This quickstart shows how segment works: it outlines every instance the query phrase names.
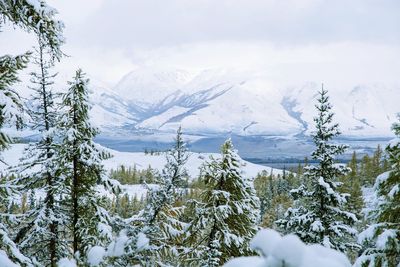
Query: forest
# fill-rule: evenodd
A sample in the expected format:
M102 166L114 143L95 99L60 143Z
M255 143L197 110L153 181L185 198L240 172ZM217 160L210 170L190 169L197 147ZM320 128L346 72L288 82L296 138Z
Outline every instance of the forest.
M373 155L358 155L355 151L348 164L338 163L338 159L349 147L334 141L342 133L333 113L328 90L320 88L315 106L313 141L315 149L309 157L316 164L305 163L279 174L264 171L253 177L243 176L243 162L229 137L221 147L219 157L211 157L199 168L197 177L190 177L185 166L191 154L182 136L185 129L177 129L173 147L166 151L156 153L166 156L166 164L161 171L149 167L143 170L122 165L110 172L105 170L103 162L111 157L110 153L93 140L100 132L90 121L90 82L83 70L77 69L61 94L54 92L52 88L56 74L54 66L66 56L62 50L64 24L55 19L56 11L41 0L0 0L0 29L7 22L35 36L38 41L35 49L20 55L0 55L0 149L5 152L17 139L1 129L12 126L18 129L28 127L40 133L37 141L28 143L22 158L0 176L0 266L228 266L292 266L400 266L400 115L392 127L395 138L383 148L378 146ZM19 79L19 73L29 65L34 66L29 87L32 94L30 99L22 99L14 88ZM126 184L145 184L147 194L139 198L121 194L120 186ZM100 186L111 198L97 193Z

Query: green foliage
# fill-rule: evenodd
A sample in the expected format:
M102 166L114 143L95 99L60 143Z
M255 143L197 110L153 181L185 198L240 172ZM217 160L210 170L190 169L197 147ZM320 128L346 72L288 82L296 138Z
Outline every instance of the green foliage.
M257 195L260 200L260 207L261 227L275 228L274 222L277 220L282 219L285 212L292 204L293 200L289 192L292 189L299 183L298 179L294 173L284 171L282 175L274 175L271 169L270 175L265 171L263 171L256 176L254 180L254 185Z
M372 156L366 155L361 159L360 166L360 176L362 185L365 186L370 187L374 185L376 177L380 174L384 172L389 170L390 167L387 159L384 155L382 150L379 144L373 155Z
M133 167L126 167L122 165L114 171L113 168L110 172L110 177L118 181L122 184L144 184L142 183L153 184L155 181L155 170L151 168L151 166L144 170L137 170L136 165Z
M21 116L24 112L23 105L19 96L17 92L11 88L13 85L19 81L18 76L17 77L18 72L25 68L28 62L28 54L14 57L8 55L0 57L0 96L5 99L0 106L0 130L4 125L5 123L10 124L14 124L19 130L22 125L22 116ZM8 135L1 131L0 132L0 151L6 149L11 141L11 139Z
M364 204L361 187L361 177L358 170L357 161L357 157L356 152L353 152L352 159L347 165L350 169L349 174L339 177L339 181L343 183L339 188L339 192L350 195L344 207L351 212L357 215L358 218L362 218L361 212Z
M202 266L219 266L225 263L229 258L240 256L253 254L249 248L249 241L255 233L257 228L259 201L251 184L248 180L241 176L240 167L240 160L230 140L227 140L221 148L222 159L213 159L204 165L202 172L202 176L206 187L201 196L202 198L201 202L195 203L195 217L191 223L189 231L190 234L186 242L190 247L194 248L189 255L185 255L186 260L193 261Z
M96 246L107 246L112 237L111 223L112 219L105 209L107 203L97 195L96 186L100 186L112 192L117 193L118 189L106 175L102 162L104 160L110 158L110 154L95 144L93 140L99 131L91 125L89 121L89 111L90 107L89 100L88 83L89 81L81 70L78 70L71 82L69 82L70 87L66 93L62 96L62 114L58 119L58 131L61 137L61 143L59 147L59 164L62 170L60 175L65 177L65 184L67 188L68 195L64 198L66 213L68 217L69 228L69 232L72 238L72 249L79 262L84 262L86 254L91 247Z
M314 119L316 130L313 135L313 139L316 147L312 154L312 158L319 163L315 166L307 166L306 171L303 176L306 181L298 188L290 192L296 200L295 207L288 209L284 218L276 222L284 232L297 234L305 243L318 243L330 248L332 248L342 251L348 251L359 247L353 242L356 231L351 226L357 221L356 217L353 213L343 210L344 205L346 202L346 195L337 192L339 185L338 178L348 172L347 168L336 164L335 157L342 154L347 147L333 143L332 139L340 134L337 123L333 123L333 115L326 90L322 89L319 93L318 103L316 107L318 114Z
M34 31L36 35L42 35L43 44L50 49L51 56L54 58L60 59L62 55L60 48L64 41L62 34L64 26L62 22L55 19L57 12L55 9L47 5L45 1L41 0L36 3L34 1L20 0L0 0L0 15L3 19L0 19L0 29L4 21L9 20L15 25L28 31Z
M374 187L376 195L375 205L369 213L369 218L372 223L360 236L360 240L366 247L362 255L356 262L357 266L398 266L400 263L400 175L400 123L398 122L393 125L393 130L398 138L389 143L386 149L390 166L390 170L377 177ZM398 117L400 121L400 115Z
M182 191L182 187L186 184L186 180L188 175L185 166L189 156L182 134L181 128L179 127L175 141L174 147L166 153L166 163L161 173L154 176L154 184L146 186L149 192L146 201L145 207L140 211L138 215L131 218L131 223L128 234L129 238L128 244L126 249L130 251L124 258L128 264L137 264L135 263L150 264L154 266L169 264L174 264L181 248L178 243L186 224L180 220L185 207L178 205ZM136 245L138 236L144 234L149 240L149 247L139 251Z

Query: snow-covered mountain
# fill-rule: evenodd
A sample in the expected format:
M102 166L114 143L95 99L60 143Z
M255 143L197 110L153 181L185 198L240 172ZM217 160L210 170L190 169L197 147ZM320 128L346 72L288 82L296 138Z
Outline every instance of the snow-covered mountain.
M217 135L229 133L244 136L291 136L309 134L312 129L315 99L321 85L314 82L310 82L293 86L275 86L263 77L222 70L206 70L196 74L180 70L159 70L145 68L129 72L113 89L94 85L92 119L104 131L103 135L123 136L141 133L173 133L180 124L184 128L186 133L196 135ZM395 114L400 111L395 99L400 99L400 86L396 85L389 86L382 84L356 84L348 88L338 88L325 85L329 92L337 119L345 136L354 137L384 137L391 136L390 126L396 119Z

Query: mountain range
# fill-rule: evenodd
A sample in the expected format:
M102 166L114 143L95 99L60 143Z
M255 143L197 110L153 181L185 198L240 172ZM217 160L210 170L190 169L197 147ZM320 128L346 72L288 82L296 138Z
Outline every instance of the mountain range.
M216 136L230 134L242 136L293 136L310 135L312 128L317 94L321 87L321 83L309 82L298 85L275 86L262 77L248 77L244 75L222 70L205 70L195 74L180 70L157 70L149 68L143 68L128 73L112 88L94 83L92 99L93 105L92 114L93 122L102 129L104 136L124 136L174 133L180 124L187 135ZM385 137L391 136L391 125L396 119L396 113L400 111L396 99L400 99L400 87L381 84L356 84L347 88L329 88L329 84L324 86L329 92L336 120L340 125L343 136L356 138Z

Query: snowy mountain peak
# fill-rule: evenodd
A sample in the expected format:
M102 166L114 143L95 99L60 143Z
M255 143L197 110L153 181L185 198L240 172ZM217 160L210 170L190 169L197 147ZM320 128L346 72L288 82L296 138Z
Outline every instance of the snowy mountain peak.
M126 99L131 100L140 105L146 105L161 101L170 94L178 90L192 78L192 75L188 72L181 70L157 70L145 67L132 71L124 76L118 84L113 89L114 92L122 96Z
M244 136L259 135L278 135L282 136L309 135L313 129L313 118L315 114L315 100L321 85L315 82L308 82L293 86L276 86L265 78L227 70L205 70L196 75L180 70L156 70L146 68L136 70L126 75L111 91L105 90L94 99L95 110L94 119L97 125L104 129L113 129L112 133L131 134L136 131L155 133L173 133L180 124L187 133L213 135L231 133ZM391 136L390 126L395 119L395 114L399 111L394 100L400 98L400 88L381 84L355 85L351 87L331 88L326 84L334 108L335 116L344 135L351 136Z

